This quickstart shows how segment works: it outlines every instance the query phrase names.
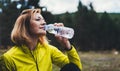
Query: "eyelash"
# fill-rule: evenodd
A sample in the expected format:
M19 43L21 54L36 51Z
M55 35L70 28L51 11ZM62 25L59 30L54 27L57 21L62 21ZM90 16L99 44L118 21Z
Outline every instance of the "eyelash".
M40 21L42 19L36 19L36 21Z

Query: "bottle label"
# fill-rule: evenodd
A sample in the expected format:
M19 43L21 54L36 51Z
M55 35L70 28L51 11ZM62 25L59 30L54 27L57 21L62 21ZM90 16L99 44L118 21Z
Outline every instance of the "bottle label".
M45 30L49 32L49 33L56 34L63 37L70 39L72 38L74 34L74 30L72 28L64 27L59 27L52 25L54 24L50 24L45 26Z

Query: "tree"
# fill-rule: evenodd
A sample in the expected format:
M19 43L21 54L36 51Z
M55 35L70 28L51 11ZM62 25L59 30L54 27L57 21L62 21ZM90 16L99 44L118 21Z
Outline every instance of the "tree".
M88 50L92 49L95 50L97 45L96 44L97 40L98 40L97 36L98 24L99 19L96 12L94 10L91 3L91 6L90 4L91 9L89 9L85 6L80 3L82 2L80 2L78 7L79 9L78 10L75 14L75 21L74 19L75 26L74 27L75 31L75 35L74 40L76 46L77 44L77 47L79 47L84 50Z
M29 8L30 6L34 6L36 8L40 8L39 3L38 5L39 0L29 0L28 3Z
M0 28L1 28L1 36L0 36L1 37L1 44L0 45L4 45L7 46L7 45L11 45L12 43L11 43L10 34L11 34L11 31L13 27L13 25L18 15L19 11L16 7L17 6L17 2L7 3L7 5L5 6L4 5L2 7L3 12L1 13L1 15L0 15L0 22L2 23L0 25L1 27ZM3 4L4 4L4 3Z
M100 25L99 30L99 36L100 42L99 40L100 45L99 45L101 49L106 49L104 50L109 49L109 50L112 49L116 44L116 40L117 40L116 36L117 38L116 34L117 36L116 25L114 21L113 21L107 12L104 12L100 19L100 22L99 27Z

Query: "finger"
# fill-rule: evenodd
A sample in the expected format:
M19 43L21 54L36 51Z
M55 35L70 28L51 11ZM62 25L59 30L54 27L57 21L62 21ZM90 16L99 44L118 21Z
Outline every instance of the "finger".
M59 40L63 37L60 36L58 35L55 35L56 39Z
M63 23L54 23L54 26L59 26L57 27L61 26L65 26L64 25Z
M59 23L59 26L64 26L64 24L63 23Z
M57 26L58 23L54 23L54 26Z

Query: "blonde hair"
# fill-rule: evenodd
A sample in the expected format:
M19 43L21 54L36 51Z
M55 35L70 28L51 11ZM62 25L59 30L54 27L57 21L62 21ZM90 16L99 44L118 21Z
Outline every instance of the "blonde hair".
M23 45L23 44L27 45L33 41L30 39L29 29L30 27L30 19L33 14L37 13L41 13L41 10L39 9L25 9L27 10L23 10L19 17L18 17L16 21L13 29L11 33L11 39L13 42L14 43L18 45ZM41 37L39 39L40 43L48 42L47 41L46 36Z

